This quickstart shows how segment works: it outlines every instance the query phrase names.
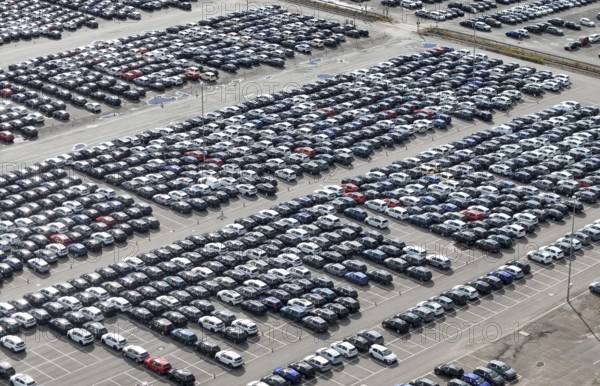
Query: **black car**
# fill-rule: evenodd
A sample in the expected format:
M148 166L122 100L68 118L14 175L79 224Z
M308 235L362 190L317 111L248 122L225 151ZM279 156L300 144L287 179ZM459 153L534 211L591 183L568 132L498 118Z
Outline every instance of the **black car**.
M221 351L221 348L213 341L209 339L208 339L200 341L196 341L193 346L195 351L212 358L213 357L214 357L217 352Z
M57 318L50 320L48 324L49 328L53 330L58 332L63 335L66 335L67 333L70 329L74 328L73 324L66 319L62 318Z
M166 335L170 334L173 329L175 329L175 327L173 323L167 319L163 318L159 318L151 321L148 326L150 329L158 332L164 335Z
M450 378L458 378L460 379L465 372L462 368L456 365L452 364L441 364L436 366L434 370L435 375Z
M506 380L499 374L495 371L486 367L481 366L474 369L473 373L479 376L484 379L492 386L503 386L506 384Z
M466 305L468 301L468 299L467 295L455 290L451 290L447 291L444 291L439 295L444 296L452 300L455 304L460 305Z
M3 379L8 379L17 372L15 370L13 367L9 362L3 361L1 362L0 363L0 378Z
M356 335L352 335L347 337L342 340L345 342L347 342L355 346L358 351L363 353L368 351L371 345L371 343L366 339L360 336Z
M303 361L298 361L300 362L293 362L289 364L288 363L288 367L296 371L301 374L304 379L311 379L315 377L316 373L316 371L314 367L307 363Z
M109 332L108 331L106 327L102 324L98 322L90 321L83 324L82 327L83 328L88 331L93 335L95 339L100 339L102 335L103 335Z
M527 275L527 274L531 273L531 267L529 263L527 261L514 259L516 260L510 260L505 264L515 266L519 268L523 271L523 273Z
M466 284L476 289L480 295L485 296L491 293L492 292L492 288L487 282L480 280L474 280L467 283Z
M227 327L221 331L221 337L234 343L235 344L240 344L246 342L248 338L248 334L240 329L241 328L233 327Z
M190 386L194 385L196 380L194 374L189 371L190 370L179 368L174 368L169 370L167 374L167 378L172 381L176 384L182 386Z
M259 301L257 300L246 300L241 303L241 306L242 310L249 312L257 316L261 316L266 314L267 310L267 307Z
M399 318L387 318L382 321L382 327L394 331L399 334L403 334L408 332L410 328L409 324L405 321Z
M426 282L432 279L432 272L430 271L425 268L418 266L411 266L411 267L406 268L405 273L408 277L418 280L422 282Z

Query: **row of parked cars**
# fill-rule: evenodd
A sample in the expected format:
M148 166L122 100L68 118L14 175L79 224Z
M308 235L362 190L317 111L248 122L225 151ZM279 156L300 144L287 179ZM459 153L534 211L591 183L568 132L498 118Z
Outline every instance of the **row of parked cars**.
M283 68L285 59L294 56L294 51L310 54L312 47L336 46L357 31L353 26L342 26L338 23L291 14L273 6L183 25L170 27L163 31L149 31L108 42L100 41L90 46L76 48L62 53L39 57L9 66L9 72L3 76L7 81L3 88L4 94L17 94L20 102L40 109L47 115L60 120L68 120L69 116L62 105L58 108L53 104L69 102L75 106L88 108L89 103L102 103L114 107L122 106L122 98L136 102L149 91L162 92L174 86L180 86L190 81L214 82L218 79L219 71L234 72L241 68L249 68L262 64ZM39 95L23 95L25 86L55 96L61 100L52 102L41 100ZM355 37L367 35L366 30ZM11 86L8 81L18 83Z
M513 26L538 19L556 13L562 12L566 10L595 3L595 0L572 1L562 1L540 0L525 4L499 10L493 13L461 21L460 25L471 29L475 29L486 32L490 32L494 28L500 28L504 23ZM547 24L546 27L557 27L559 18L551 18L547 23L531 24L523 28L525 31L534 32L542 32L542 28L541 24ZM580 28L576 22L569 22L567 28L575 29ZM588 26L593 27L594 23L586 17L583 23ZM459 8L465 11L464 5ZM545 32L553 33L554 29ZM535 26L541 29L533 28L529 27ZM559 25L565 25L564 21Z
M185 213L217 205L237 195L274 194L277 190L277 178L292 183L303 174L318 175L325 172L335 164L350 165L355 157L368 158L377 150L403 142L415 134L446 128L452 121L452 117L492 119L491 109L509 109L522 97L516 86L536 89L536 84L527 82L536 69L500 62L483 56L471 57L466 52L453 53L447 48L396 58L368 70L358 70L333 79L319 81L300 88L265 96L179 123L130 136L70 154L69 164L95 178L99 178ZM444 77L433 81L436 86L416 87L423 81L407 76L413 68L413 74L420 74L416 62L429 68L424 74L438 67L445 68ZM471 61L476 61L486 79L466 78L466 74L472 70ZM537 81L551 81L556 75L541 71ZM496 89L494 78L503 79L504 86Z
M0 251L2 256L0 266L5 277L23 268L24 263L34 271L44 273L50 270L51 265L68 256L84 257L89 253L101 252L103 247L107 247L124 242L136 232L143 234L160 226L160 222L152 215L152 207L144 203L136 203L131 196L117 195L113 189L99 188L96 184L84 183L79 177L69 176L66 170L44 161L7 173L0 177L0 206L2 210L0 217Z
M37 112L33 112L29 109L25 107L17 105L11 101L2 101L0 104L0 130L4 135L0 136L0 140L10 143L14 140L15 134L18 134L25 138L34 138L38 136L38 127L42 126L45 121L45 117L41 114ZM2 92L0 89L0 95Z

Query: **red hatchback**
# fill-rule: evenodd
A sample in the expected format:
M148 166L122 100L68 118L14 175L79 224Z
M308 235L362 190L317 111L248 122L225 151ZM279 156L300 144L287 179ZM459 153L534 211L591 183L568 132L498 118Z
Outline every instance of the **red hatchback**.
M14 140L14 135L9 131L0 131L0 140L3 141L12 143Z
M311 158L315 156L316 155L316 151L313 149L309 147L299 147L295 149L294 152L295 153L303 154Z
M464 210L460 212L465 216L465 218L469 221L477 221L482 220L484 219L484 215L480 212L476 210Z
M218 166L218 167L222 167L224 164L224 163L221 159L217 158L207 158L203 161L206 163L214 164Z
M345 192L344 197L349 197L353 199L357 204L364 204L366 201L366 197L364 194L357 192L349 192L351 193L346 193Z
M390 198L384 198L383 200L386 202L388 207L391 208L402 206L402 202L396 199Z
M358 192L360 189L357 185L349 183L345 184L342 184L341 187L344 188L345 192L345 193Z
M100 216L96 218L96 219L97 222L101 222L112 228L114 226L118 223L117 222L113 217L109 216Z
M185 156L191 156L195 157L198 161L202 161L204 158L204 157L203 153L199 150L192 150L184 153Z
M66 246L72 243L72 241L69 237L64 234L53 234L49 236L49 238L50 242L55 243L61 244L65 246Z
M170 363L164 358L149 356L144 359L144 364L149 370L154 371L162 375L166 374L172 367Z

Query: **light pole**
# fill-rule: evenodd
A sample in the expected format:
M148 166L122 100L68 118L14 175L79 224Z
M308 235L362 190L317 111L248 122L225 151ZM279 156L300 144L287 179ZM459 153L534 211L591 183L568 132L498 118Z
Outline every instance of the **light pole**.
M572 263L574 250L573 247L573 241L574 237L573 235L575 228L575 220L576 200L572 198L572 204L573 208L572 213L572 222L570 242L570 252L568 269L567 292L566 300L570 305L570 295L571 281Z

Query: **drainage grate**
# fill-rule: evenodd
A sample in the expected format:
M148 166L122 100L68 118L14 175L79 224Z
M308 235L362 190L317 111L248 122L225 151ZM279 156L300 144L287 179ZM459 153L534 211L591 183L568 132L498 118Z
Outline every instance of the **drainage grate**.
M541 368L545 366L545 362L543 361L539 361L536 363L536 367Z

